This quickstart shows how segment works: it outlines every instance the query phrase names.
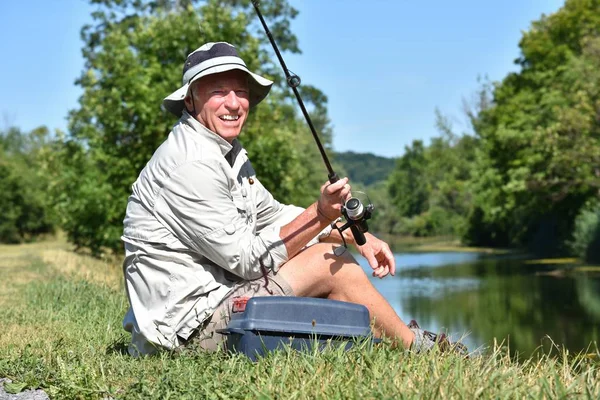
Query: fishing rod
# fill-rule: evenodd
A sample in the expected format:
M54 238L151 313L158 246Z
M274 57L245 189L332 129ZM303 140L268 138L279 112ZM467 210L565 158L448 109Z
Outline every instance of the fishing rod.
M262 15L258 6L258 0L252 0L252 3L268 38L282 67L286 77L287 84L291 87L309 127L318 147L324 162L328 171L328 178L331 184L339 180L338 175L333 170L326 153L310 117L307 111L297 88L301 85L301 80L299 76L293 73L288 69L275 41Z
M251 0L255 10L285 74L287 84L292 90L313 136L327 169L329 182L334 183L340 179L334 171L328 158L324 148L303 102L298 89L301 83L300 77L289 70L267 25L261 12L258 5L258 0ZM342 212L347 222L341 227L333 226L339 231L345 248L346 244L342 231L350 227L357 244L362 245L366 243L366 239L364 233L368 231L368 227L366 220L370 218L374 207L371 203L365 208L359 198L351 197L342 207Z

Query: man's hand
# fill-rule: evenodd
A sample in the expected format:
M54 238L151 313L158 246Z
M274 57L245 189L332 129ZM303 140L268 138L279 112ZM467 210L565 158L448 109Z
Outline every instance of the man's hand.
M388 244L372 235L365 232L366 242L363 246L356 246L357 249L362 256L366 258L373 270L373 276L376 277L382 278L391 273L391 275L395 275L395 258Z
M330 222L341 216L341 207L349 197L351 188L348 182L348 178L346 177L332 183L326 182L321 188L321 194L316 206L319 217L328 222Z

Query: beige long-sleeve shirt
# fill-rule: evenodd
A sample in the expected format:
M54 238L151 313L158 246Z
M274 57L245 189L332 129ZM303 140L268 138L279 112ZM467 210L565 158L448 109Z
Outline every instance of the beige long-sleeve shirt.
M279 236L280 227L290 222L302 212L303 208L281 204L265 189L256 176L245 151L236 140L232 145L184 112L164 143L158 148L133 185L127 208L122 239L125 244L124 276L130 307L123 321L124 328L132 333L131 355L150 354L162 347L174 348L208 317L237 281L259 278L262 273L261 266L276 271L288 258L285 246Z

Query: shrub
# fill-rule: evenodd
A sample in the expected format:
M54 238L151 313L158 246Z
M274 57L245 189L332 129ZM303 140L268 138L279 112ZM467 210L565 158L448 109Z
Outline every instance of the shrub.
M573 254L578 257L588 262L600 263L600 201L594 201L586 204L581 210L575 221L575 227L573 232L572 239L568 244Z

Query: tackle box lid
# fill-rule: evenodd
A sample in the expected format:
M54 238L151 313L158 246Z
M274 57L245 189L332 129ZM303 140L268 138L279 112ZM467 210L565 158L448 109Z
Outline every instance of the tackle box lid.
M292 334L315 334L342 337L355 337L371 335L369 312L365 306L357 304L328 299L276 296L256 297L248 299L244 312L234 313L226 329L219 330L221 333L230 334L235 333L242 334L246 331L255 331Z

